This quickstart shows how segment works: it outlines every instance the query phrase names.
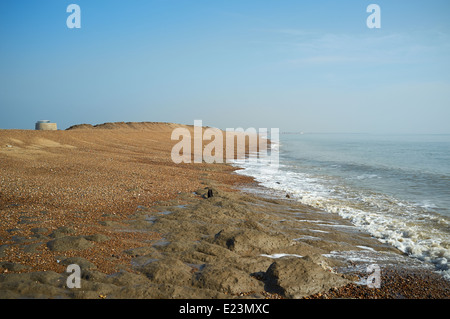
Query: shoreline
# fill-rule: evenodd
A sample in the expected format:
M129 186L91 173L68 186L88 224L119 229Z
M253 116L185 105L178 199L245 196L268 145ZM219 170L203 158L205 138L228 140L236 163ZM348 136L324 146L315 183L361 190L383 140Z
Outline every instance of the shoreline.
M349 280L346 285L329 289L307 296L300 299L422 299L450 299L450 281L429 262L426 262L408 255L389 244L384 243L364 230L352 224L338 214L322 212L322 213L336 215L337 219L347 224L343 227L353 228L363 233L381 245L376 250L369 246L354 245L362 250L334 251L330 254L322 254L338 262L333 268L334 272ZM244 186L241 190L245 193L255 194L259 196L277 200L283 200L281 192L274 196L272 189L258 184L248 187ZM367 267L374 264L380 266L380 287L374 288L367 286L367 278L375 272L368 271ZM317 210L316 208L308 205L299 204L309 210ZM310 222L316 223L317 219Z
M0 137L0 143L11 145L17 150L13 155L0 152L0 156L8 166L2 166L0 209L2 217L0 232L0 298L86 298L217 299L240 298L260 299L269 298L450 298L450 284L436 279L431 270L407 267L398 262L405 256L396 249L380 242L340 217L285 199L266 198L240 190L240 187L260 187L250 178L233 173L237 169L227 164L207 164L175 165L170 162L170 143L160 143L170 137L170 131L160 127L158 133L142 131L122 134L120 130L74 130L59 133L11 132ZM380 262L382 287L377 289L353 283L370 274L362 272L368 260ZM81 289L70 289L65 286L68 274L64 272L69 263L79 263L82 269ZM350 252L366 257L350 263L334 252ZM397 259L396 267L388 267L390 261ZM207 197L209 189L214 196Z

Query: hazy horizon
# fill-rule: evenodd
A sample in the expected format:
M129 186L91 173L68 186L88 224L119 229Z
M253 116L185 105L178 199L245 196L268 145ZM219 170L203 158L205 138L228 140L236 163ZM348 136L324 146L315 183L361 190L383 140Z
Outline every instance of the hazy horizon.
M83 123L95 125L107 122L169 122L193 125L195 120L202 119L203 125L223 128L231 127L280 128L281 132L399 134L450 134L450 21L448 17L450 2L442 0L422 1L334 1L214 0L174 0L126 1L110 0L32 1L19 0L0 2L0 129L33 129L37 120L49 120L57 123L60 129ZM379 4L381 11L381 29L369 29L366 24L368 4ZM69 14L65 9L73 2L81 7L81 29L69 29L66 24Z

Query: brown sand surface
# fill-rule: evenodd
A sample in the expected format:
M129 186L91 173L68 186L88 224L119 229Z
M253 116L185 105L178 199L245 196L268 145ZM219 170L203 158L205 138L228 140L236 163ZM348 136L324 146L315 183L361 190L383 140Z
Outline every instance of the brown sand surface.
M27 254L23 251L26 246L42 242L39 235L49 234L61 227L71 228L73 235L86 235L93 234L112 235L110 240L97 244L93 250L85 251L81 255L89 254L98 261L99 267L102 271L110 272L114 269L111 262L105 256L113 254L120 256L125 247L132 248L143 241L160 238L158 233L123 232L111 234L101 223L120 223L141 206L151 206L160 201L179 201L180 194L189 194L202 186L202 178L212 175L226 185L243 179L227 174L232 169L224 165L219 168L208 167L204 164L188 165L176 165L171 161L170 152L175 142L170 140L171 131L181 125L160 123L144 125L135 129L107 123L98 130L83 129L63 131L0 130L0 207L2 217L0 221L0 236L3 245L10 245L1 259L28 265L31 270L63 270L53 259L58 254L49 252L45 245L32 248L40 253Z
M0 130L0 298L264 298L448 298L450 285L423 265L406 266L406 258L397 250L381 243L337 216L303 206L291 200L238 191L242 187L260 189L250 178L234 174L235 168L225 164L174 164L169 155L175 142L169 139L174 128L183 127L192 130L191 126L166 123L107 123L94 127L85 124L65 131ZM384 291L355 284L355 280L366 274L352 262L340 258L338 252L372 253L371 260L395 260L396 265L382 265ZM83 270L81 288L66 288L66 266L73 263L79 264ZM423 283L429 290L414 289L414 281ZM208 188L214 196L208 198Z

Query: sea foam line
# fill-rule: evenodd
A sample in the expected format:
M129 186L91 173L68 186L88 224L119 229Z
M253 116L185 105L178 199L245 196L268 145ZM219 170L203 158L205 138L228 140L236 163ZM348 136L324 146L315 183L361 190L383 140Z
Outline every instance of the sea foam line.
M445 277L450 279L450 241L445 231L440 232L433 229L433 225L438 222L443 229L449 225L447 220L431 215L414 211L417 206L378 194L358 194L358 190L336 188L342 192L337 191L319 179L300 172L294 172L280 162L280 166L275 169L262 160L256 163L239 163L239 167L244 168L236 173L251 176L263 186L276 190L282 196L287 193L300 202L323 210L332 213L337 213L342 217L351 221L353 225L368 232L382 242L390 244L412 257L434 264L437 270L440 270ZM350 194L353 198L345 198Z

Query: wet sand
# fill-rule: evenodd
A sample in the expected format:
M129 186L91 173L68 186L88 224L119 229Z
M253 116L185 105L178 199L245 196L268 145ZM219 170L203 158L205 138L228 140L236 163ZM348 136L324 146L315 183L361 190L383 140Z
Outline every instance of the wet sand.
M235 174L235 168L224 164L173 164L169 153L176 142L170 140L171 130L182 125L161 123L109 124L95 128L84 126L66 131L45 132L13 130L0 130L0 298L151 298L214 299L237 298L450 298L450 284L437 275L425 264L411 260L396 249L382 243L356 228L338 216L307 207L287 198L274 198L249 178ZM363 280L371 274L365 270L369 264L378 264L381 270L381 288L368 288ZM67 288L68 264L78 264L82 271L81 288Z

